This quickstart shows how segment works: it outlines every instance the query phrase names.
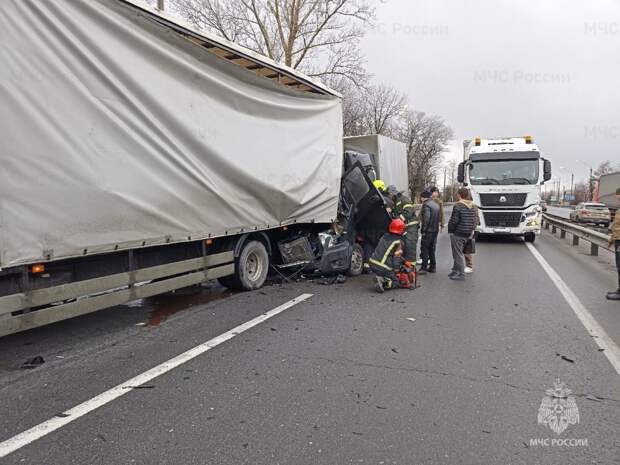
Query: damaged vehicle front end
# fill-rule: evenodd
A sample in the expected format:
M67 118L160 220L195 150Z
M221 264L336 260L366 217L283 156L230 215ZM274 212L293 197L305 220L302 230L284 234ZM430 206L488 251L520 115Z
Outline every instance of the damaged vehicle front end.
M374 186L365 167L357 160L346 171L342 179L337 221L333 223L329 229L313 232L300 232L277 243L281 258L281 264L275 267L280 270L295 270L324 276L342 274L357 276L363 272L365 264L381 236L387 229L390 219L383 197Z

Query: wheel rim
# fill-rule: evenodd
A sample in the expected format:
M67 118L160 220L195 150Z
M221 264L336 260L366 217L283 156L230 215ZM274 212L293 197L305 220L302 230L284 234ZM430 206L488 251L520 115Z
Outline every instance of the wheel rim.
M246 262L246 268L245 266L247 276L250 281L254 282L259 280L262 274L263 268L263 264L259 257L254 251L248 254Z
M361 269L363 266L363 259L362 254L358 251L360 250L354 250L352 254L351 261L351 270L355 271Z

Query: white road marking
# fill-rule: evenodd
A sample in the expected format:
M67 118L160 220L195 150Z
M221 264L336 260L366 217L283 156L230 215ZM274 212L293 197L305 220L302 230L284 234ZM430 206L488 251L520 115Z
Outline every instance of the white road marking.
M598 323L592 315L569 287L535 247L530 243L526 243L526 245L545 271L555 285L598 346L603 349L603 353L610 362L620 376L620 349Z
M102 406L132 391L134 387L139 387L152 380L191 360L217 346L288 309L310 298L313 294L303 294L265 313L181 354L82 403L42 423L0 443L0 459L85 415Z

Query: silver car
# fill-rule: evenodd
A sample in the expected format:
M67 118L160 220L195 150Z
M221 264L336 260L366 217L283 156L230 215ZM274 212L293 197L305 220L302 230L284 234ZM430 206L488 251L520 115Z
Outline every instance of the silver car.
M570 220L580 223L590 223L599 224L605 227L608 227L611 221L611 216L610 211L604 204L587 202L578 204L573 211L570 212Z

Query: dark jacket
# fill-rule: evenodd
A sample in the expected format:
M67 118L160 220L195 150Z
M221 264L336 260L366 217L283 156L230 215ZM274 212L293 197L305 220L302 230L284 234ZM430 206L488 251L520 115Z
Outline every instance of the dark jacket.
M432 199L428 199L423 202L420 221L421 225L421 230L422 234L439 232L439 228L441 220L440 217L441 211L440 206L437 202Z
M413 202L406 196L402 194L398 194L395 199L394 204L394 208L393 215L397 218L401 218L405 223L408 227L411 226L418 225L419 223Z
M402 258L394 256L394 253L398 250L403 248L403 237L398 235L387 232L382 236L369 261L370 263L390 271L399 269L402 263Z
M457 236L469 238L475 230L477 213L473 202L466 200L461 200L454 205L451 217L448 224L448 232Z

